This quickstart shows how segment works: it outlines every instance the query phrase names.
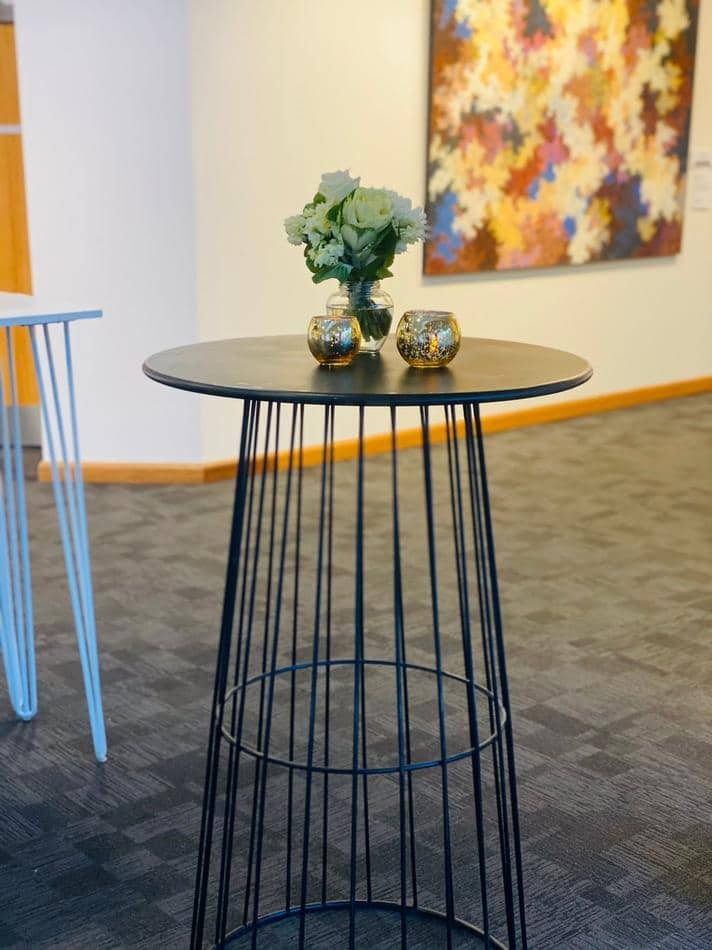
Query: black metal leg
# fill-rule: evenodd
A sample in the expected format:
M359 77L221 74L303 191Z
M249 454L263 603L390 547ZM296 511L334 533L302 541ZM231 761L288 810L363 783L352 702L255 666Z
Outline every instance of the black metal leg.
M523 885L523 875L521 842L511 709L502 625L494 542L482 427L479 405L475 404L469 408L474 416L477 439L479 470L481 484L482 518L484 522L494 625L494 630L503 708L506 716L504 730L511 808L512 839L515 859L517 902L520 927L521 945L523 950L527 949L526 918ZM516 946L516 937L510 937L512 944Z
M191 940L191 948L198 950L202 945L214 823L224 697L229 665L233 622L245 506L245 494L248 483L248 467L247 463L250 428L254 419L255 403L247 402L244 407L238 459L235 494L224 601L209 733L204 799L200 839Z
M319 947L318 915L330 914L331 946L407 946L422 926L435 946L527 949L512 725L482 428L477 406L421 407L422 452L403 459L398 451L397 412L391 409L390 454L382 463L379 490L388 500L388 517L371 525L366 486L365 409L359 408L354 496L347 502L339 491L334 442L336 409L329 405L321 409L322 444L318 469L304 472L305 407L248 401L244 412L210 731L191 947L200 950L208 933L217 947L272 947L271 927L280 929L280 947ZM414 466L421 504L403 507L404 467ZM373 527L391 538L379 551L381 572L376 575L368 550ZM373 586L390 590L391 603L374 628ZM390 868L383 867L384 826L393 846ZM426 562L425 576L412 577L412 551Z

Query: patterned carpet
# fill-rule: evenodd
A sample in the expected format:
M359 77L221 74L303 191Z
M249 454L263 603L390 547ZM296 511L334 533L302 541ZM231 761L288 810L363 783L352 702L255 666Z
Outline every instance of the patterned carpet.
M712 942L712 396L701 396L491 436L487 440L517 746L531 948L709 950ZM232 486L176 487L89 486L88 493L110 759L103 768L93 762L50 486L28 484L37 611L40 714L32 724L16 723L5 694L0 696L0 948L180 948L188 945L206 733ZM402 484L418 483L421 456L417 450L401 453ZM337 499L353 497L354 466L337 465ZM363 929L358 946L397 946L391 936ZM387 856L393 835L381 811L377 844ZM410 947L444 947L441 936L415 936ZM289 946L288 940L263 933L259 948ZM375 485L387 460L373 459L367 475ZM334 937L309 940L310 948L343 946ZM369 541L377 558L378 533Z

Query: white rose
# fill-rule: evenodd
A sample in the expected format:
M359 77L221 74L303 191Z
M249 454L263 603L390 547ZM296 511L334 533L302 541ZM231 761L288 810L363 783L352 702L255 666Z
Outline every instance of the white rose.
M390 193L384 189L366 188L358 188L344 205L343 212L343 218L346 223L355 227L379 230L389 224L393 217L393 208Z
M306 222L304 216L300 214L291 216L285 219L284 224L289 243L296 245L300 245L304 240L304 228Z
M338 204L360 185L360 178L352 178L347 170L323 174L318 191L325 199L328 205Z

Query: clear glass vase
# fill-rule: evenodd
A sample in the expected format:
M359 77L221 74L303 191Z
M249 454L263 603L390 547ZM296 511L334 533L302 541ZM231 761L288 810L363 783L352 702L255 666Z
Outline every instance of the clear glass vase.
M359 323L362 337L360 352L375 354L380 351L388 335L393 317L393 301L390 295L381 288L380 281L352 281L341 283L338 290L327 299L327 313L333 316L355 316Z

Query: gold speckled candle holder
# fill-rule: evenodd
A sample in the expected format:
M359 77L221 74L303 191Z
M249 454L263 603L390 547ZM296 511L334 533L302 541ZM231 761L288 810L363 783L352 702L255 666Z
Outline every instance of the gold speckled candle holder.
M404 313L398 325L396 336L397 347L400 354L410 366L422 369L444 367L455 357L460 347L461 337L459 326L454 314L450 312L427 310L412 310Z
M307 338L309 349L316 360L323 366L332 367L349 365L359 352L362 337L358 320L353 316L333 316L321 315L312 317L308 326Z

